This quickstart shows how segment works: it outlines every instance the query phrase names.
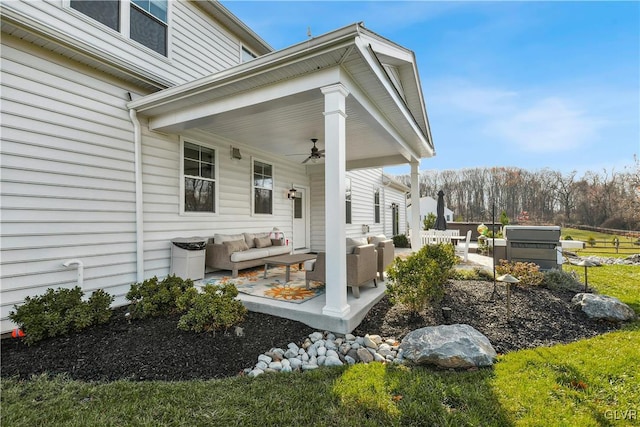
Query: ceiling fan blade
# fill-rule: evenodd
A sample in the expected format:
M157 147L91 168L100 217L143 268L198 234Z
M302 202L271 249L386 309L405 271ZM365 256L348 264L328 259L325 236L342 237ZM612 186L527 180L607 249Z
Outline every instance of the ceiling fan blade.
M297 156L308 155L308 151L307 153L299 153L285 154L285 156Z
M303 161L302 160L302 164L304 164L309 161L312 157L310 156L308 157Z
M324 155L325 151L324 149L320 150L317 152L321 155Z

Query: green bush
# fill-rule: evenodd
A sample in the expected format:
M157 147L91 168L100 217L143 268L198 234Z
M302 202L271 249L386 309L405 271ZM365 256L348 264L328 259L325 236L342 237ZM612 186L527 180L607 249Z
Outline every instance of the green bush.
M406 248L410 247L409 242L405 234L401 234L399 235L393 236L393 242L395 247L398 248Z
M564 240L573 240L572 236L568 235L567 234L564 238Z
M178 328L186 331L191 330L195 332L211 332L216 330L227 329L243 320L247 310L237 298L238 292L235 286L230 282L223 285L207 285L202 288L202 294L192 287L177 299L178 310L186 313L179 319Z
M509 274L519 279L520 280L519 284L524 285L537 286L543 284L544 275L539 271L539 267L536 263L516 262L510 262L506 260L500 260L498 265L496 267L496 275L500 275Z
M596 239L594 237L590 236L587 240L587 243L590 245L588 246L595 247L596 245Z
M578 292L583 291L583 285L576 279L575 274L560 270L552 269L543 273L543 278L542 285L547 288L553 290L560 290L560 289Z
M194 287L193 281L189 279L185 280L174 275L170 275L161 281L156 277L148 279L141 283L133 284L126 296L127 300L131 301L129 310L133 318L141 318L163 316L174 314L178 312L176 301L181 296L189 289Z
M438 244L440 245L426 245L419 251L404 259L396 258L393 264L387 269L388 281L386 291L390 298L392 304L402 304L407 306L410 311L417 314L431 302L437 302L443 297L445 284L449 277L456 262L454 248L450 245Z
M44 295L32 297L26 297L24 304L19 307L14 305L14 311L10 311L9 318L19 326L25 333L24 342L29 345L48 337L60 336L75 331L79 331L94 324L104 323L109 320L111 313L109 307L114 297L101 290L94 291L88 302L82 301L83 291L77 286L71 289L61 288L56 290L49 288Z
M426 230L433 229L435 225L437 217L434 213L431 212L425 216L423 220L423 229Z
M451 278L455 280L464 280L487 281L493 281L493 277L492 273L487 271L484 269L475 267L477 268L471 269L454 269L452 272Z

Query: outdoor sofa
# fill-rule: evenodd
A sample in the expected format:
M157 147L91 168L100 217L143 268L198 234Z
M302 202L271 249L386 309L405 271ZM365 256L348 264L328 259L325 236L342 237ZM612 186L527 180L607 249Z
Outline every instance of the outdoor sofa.
M264 258L290 253L290 247L283 244L282 239L271 239L269 231L262 233L222 234L215 234L213 238L207 243L206 248L205 263L207 267L215 269L231 270L233 278L238 277L238 270L264 265Z

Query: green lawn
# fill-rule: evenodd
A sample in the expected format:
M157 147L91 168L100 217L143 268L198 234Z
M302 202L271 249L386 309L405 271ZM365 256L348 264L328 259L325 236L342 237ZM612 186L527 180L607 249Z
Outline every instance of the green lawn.
M65 379L40 377L27 381L3 380L1 387L1 426L190 426L199 425L222 426L380 426L470 425L479 426L613 426L636 425L640 424L640 350L640 322L636 321L620 331L565 345L514 352L501 357L494 368L468 372L459 372L376 364L318 370L304 373L263 375L254 379L238 377L221 380L178 382L139 382L87 383ZM618 297L640 313L639 267L607 266L590 269L589 284L603 293Z
M633 244L639 239L630 237L584 230L569 228L562 228L561 233L561 239L567 236L571 236L573 240L579 240L587 243L591 237L596 240L596 246L592 247L587 244L586 249L574 251L580 256L591 255L613 257L623 258L632 254L640 253L640 246ZM618 237L620 244L620 248L617 254L613 241L614 237Z

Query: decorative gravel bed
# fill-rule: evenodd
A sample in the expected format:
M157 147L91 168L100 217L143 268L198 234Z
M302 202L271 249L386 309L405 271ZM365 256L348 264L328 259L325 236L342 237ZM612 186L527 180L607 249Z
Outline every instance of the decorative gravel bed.
M243 334L236 334L235 330L213 334L187 333L176 328L178 316L130 321L125 320L126 308L117 308L108 323L72 335L50 339L28 346L16 339L3 339L1 345L1 377L17 376L24 378L43 373L67 373L71 378L89 381L127 379L136 381L157 380L177 381L182 380L220 378L238 375L246 368L254 366L258 356L274 347L287 348L288 342L299 344L315 330L301 323L264 314L249 312L240 326ZM441 304L452 309L452 319L447 323L465 323L474 327L490 340L497 352L504 353L525 348L566 343L604 333L619 328L617 324L590 320L581 312L572 308L570 302L573 292L517 287L513 289L511 298L512 320L506 321L506 300L504 286L498 284L498 291L492 300L493 283L477 281L452 281L447 287L446 295ZM417 316L411 316L399 306L392 306L386 297L372 308L359 327L352 331L354 335L376 334L383 337L401 339L411 330L444 323L440 305L431 308Z

